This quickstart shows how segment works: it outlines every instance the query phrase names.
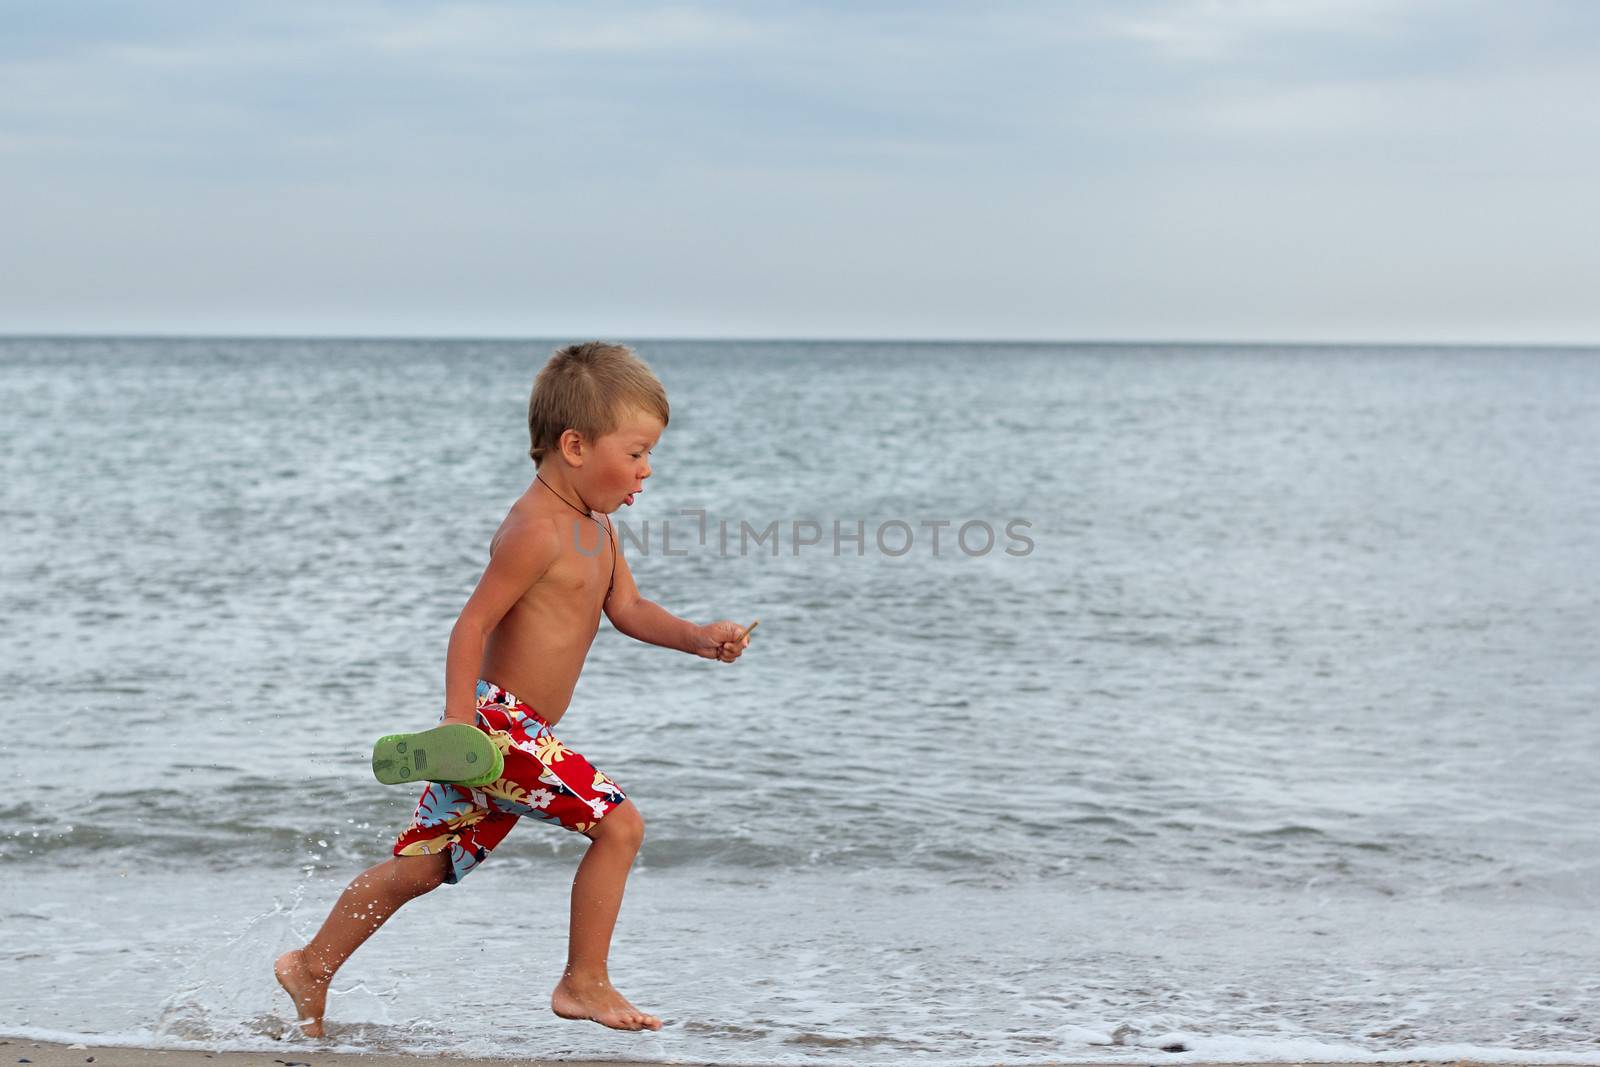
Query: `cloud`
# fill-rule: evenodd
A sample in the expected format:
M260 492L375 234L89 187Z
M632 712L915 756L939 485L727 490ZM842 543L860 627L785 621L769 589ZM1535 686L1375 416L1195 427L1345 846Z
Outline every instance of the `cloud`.
M1340 45L1388 40L1401 31L1409 14L1421 12L1428 5L1402 0L1171 0L1162 4L1118 6L1101 15L1097 24L1106 35L1139 43L1162 59L1216 63L1243 57L1287 39L1314 37L1325 47L1340 37Z
M637 9L606 7L541 6L466 4L428 11L407 12L399 18L378 20L368 31L369 40L384 50L465 57L533 57L551 53L630 55L655 52L683 53L748 45L762 37L763 26L739 14L692 7Z
M629 330L939 334L1026 336L1240 336L1362 329L1327 311L1345 293L1391 332L1456 321L1487 331L1497 311L1484 279L1505 287L1506 321L1600 322L1568 282L1600 271L1600 239L1564 204L1600 171L1600 123L1576 103L1600 91L1600 5L1391 2L1111 3L619 4L600 9L547 4L173 2L137 10L85 0L85 7L31 5L0 49L0 195L8 203L8 240L0 250L0 320L22 329L84 322L349 329L563 330L612 315ZM1400 289L1376 299L1374 261Z

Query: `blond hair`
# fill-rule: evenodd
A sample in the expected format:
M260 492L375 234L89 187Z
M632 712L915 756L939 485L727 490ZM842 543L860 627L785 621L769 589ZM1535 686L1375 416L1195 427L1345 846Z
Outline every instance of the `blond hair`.
M546 455L559 450L560 437L568 429L574 429L590 442L617 429L625 412L632 407L659 418L665 427L669 419L669 407L664 387L648 366L627 346L597 340L558 348L535 379L528 410L530 456L537 466Z

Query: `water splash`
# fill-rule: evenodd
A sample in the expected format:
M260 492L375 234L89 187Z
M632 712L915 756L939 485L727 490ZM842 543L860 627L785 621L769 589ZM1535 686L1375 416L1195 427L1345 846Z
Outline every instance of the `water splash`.
M248 919L240 932L215 949L205 952L184 971L174 992L162 1003L155 1028L156 1038L215 1043L267 1038L274 1040L301 1039L290 1001L273 976L273 963L282 953L304 945L320 919L300 913L314 876L307 875L285 899L276 899L271 909ZM397 994L397 988L376 988L360 980L347 986L329 988L330 1013L350 1022L337 1028L340 1041L366 1045L360 1034L379 1035L394 1025L389 1006Z
M176 990L162 1003L155 1028L158 1037L202 1041L250 1036L280 1039L289 1035L292 1024L285 996L272 975L272 963L278 956L301 943L294 928L295 913L303 899L307 883L303 881L295 886L287 902L275 899L272 909L247 920L242 930L219 947L202 954L181 976Z

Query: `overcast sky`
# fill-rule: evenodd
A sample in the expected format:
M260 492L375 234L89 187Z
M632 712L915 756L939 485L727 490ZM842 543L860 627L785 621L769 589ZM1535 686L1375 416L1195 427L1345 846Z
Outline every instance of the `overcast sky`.
M672 337L676 336L1600 342L1600 3L1253 0L1246 2L596 4L379 2L0 2L0 332Z

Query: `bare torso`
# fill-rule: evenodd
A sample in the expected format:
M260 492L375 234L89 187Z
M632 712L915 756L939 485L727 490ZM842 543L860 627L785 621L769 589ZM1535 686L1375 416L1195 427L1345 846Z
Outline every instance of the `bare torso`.
M564 715L598 627L614 566L614 547L601 521L585 517L560 501L529 493L516 502L490 542L491 557L504 533L521 523L552 523L559 536L562 551L546 573L511 607L487 637L479 676L505 689L529 704L553 725Z

